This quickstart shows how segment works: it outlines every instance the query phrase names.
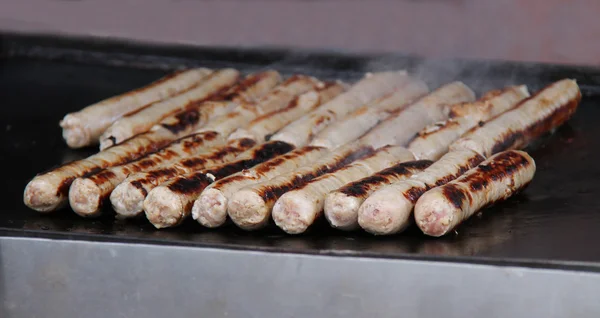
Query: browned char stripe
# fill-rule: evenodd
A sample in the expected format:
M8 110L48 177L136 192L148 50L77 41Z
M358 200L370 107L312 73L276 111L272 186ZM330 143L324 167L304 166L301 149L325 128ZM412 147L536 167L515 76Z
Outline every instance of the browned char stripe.
M442 192L445 197L458 209L462 209L461 208L465 199L467 198L464 192L454 184L448 184L443 187L442 188Z
M222 94L221 98L224 100L231 100L239 96L244 92L267 76L269 74L266 72L262 72L260 73L252 74L246 77L236 85L232 87Z
M486 159L484 157L478 154L474 153L474 156L469 159L465 164L458 166L458 170L455 174L447 175L436 181L434 185L428 184L426 185L431 188L440 186L444 185L453 180L459 177L465 173L469 170L475 167Z
M340 192L348 196L363 197L367 195L371 190L373 186L390 183L390 178L394 177L407 176L425 169L430 166L433 162L429 160L419 160L415 161L407 162L392 166L373 175L351 183L339 189Z
M206 156L199 155L199 156L186 159L180 162L182 166L189 168L193 168L203 166L208 162L212 162L221 159L231 153L237 153L253 146L256 143L253 139L245 138L240 141L240 146L231 146L223 147L218 151L210 155Z
M553 112L522 130L509 132L499 141L492 147L492 154L511 149L520 148L526 146L528 143L553 129L558 127L567 121L573 114L576 110L581 99L581 93L579 92L577 96L566 103L556 108ZM551 104L553 101L543 99L538 102L544 104ZM538 96L543 90L532 96L521 103Z
M502 153L496 156L493 161L478 166L475 173L469 175L464 177L460 181L465 184L474 192L482 190L491 182L500 180L508 177L512 177L518 170L526 168L531 164L524 156L516 152L508 151L509 152Z
M115 173L107 169L106 169L88 177L96 184L102 184L108 182L116 177Z
M182 131L193 128L199 121L200 117L199 108L191 108L179 113L174 116L176 118L176 122L171 124L162 124L162 127L169 130L174 134L176 134Z
M197 193L201 191L207 186L204 181L207 173L212 174L216 179L220 179L263 162L279 155L290 151L293 149L293 145L283 142L277 141L264 144L253 152L253 158L239 160L218 166L195 173L193 175L179 178L174 182L169 185L169 189L175 192L184 193Z
M374 152L374 148L366 146L368 147L363 147L356 151L351 152L340 158L334 164L325 164L317 167L310 173L302 175L296 175L284 184L268 187L262 187L258 190L258 194L265 200L265 202L277 199L284 193L294 189L300 189L310 181L326 173L330 173L338 170L356 159L369 155Z
M429 190L429 187L425 186L427 187L412 187L403 193L404 197L414 204L425 192Z

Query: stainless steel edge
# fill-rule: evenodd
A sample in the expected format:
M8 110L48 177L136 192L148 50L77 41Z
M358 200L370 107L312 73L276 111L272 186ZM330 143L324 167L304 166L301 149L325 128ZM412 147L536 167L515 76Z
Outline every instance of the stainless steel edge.
M0 317L176 317L483 317L600 317L600 273L425 261L300 255L202 248L6 237L0 237Z

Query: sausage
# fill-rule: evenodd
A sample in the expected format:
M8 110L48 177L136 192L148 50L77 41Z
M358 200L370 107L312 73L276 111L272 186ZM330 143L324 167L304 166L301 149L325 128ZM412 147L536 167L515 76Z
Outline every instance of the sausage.
M450 150L470 149L488 157L495 153L506 150L523 148L531 141L561 125L573 115L577 108L581 99L581 93L577 84L574 80L564 79L546 87L527 99L521 102L518 106L471 130L450 146Z
M221 163L254 146L256 143L250 139L243 139L231 141L223 146L217 147L210 151L200 152L201 148L206 150L202 141L194 143L190 138L184 138L185 142L177 142L168 147L145 158L127 164L106 169L87 177L75 179L69 191L69 200L73 211L81 216L90 217L99 215L103 203L118 185L132 173L131 183L135 182L147 188L150 180L154 182L158 179L167 179L169 174L173 177L177 175L190 172L194 170ZM120 213L122 203L118 202L115 209L121 217L131 215ZM191 150L199 153L188 159L182 159L190 154ZM154 166L160 166L164 168L155 169L148 173L141 172L152 168ZM114 197L116 201L119 196L124 194L118 192ZM197 133L194 137L201 136L208 133ZM181 160L173 163L173 160L178 158Z
M360 143L353 143L341 147L331 152L309 166L304 166L259 183L247 186L237 191L228 202L227 211L229 216L236 225L246 230L253 230L261 228L265 226L270 218L271 214L271 210L277 199L283 194L295 188L305 184L309 181L324 174L335 171L355 160L370 154L375 150L372 147L359 144Z
M411 79L407 76L408 80L406 84L391 93L355 110L344 118L329 125L316 137L310 143L311 145L325 147L330 149L343 144L349 140L353 140L361 136L368 130L383 120L401 111L412 102L416 99L426 94L429 90L426 84L419 80Z
M405 85L409 79L405 71L396 71L394 72L382 72L369 75L354 85L346 92L338 96L329 102L285 127L271 138L271 140L277 140L286 142L301 147L305 145L317 134L324 128L336 119L340 118L362 106L395 90Z
M217 98L226 90L236 83L239 77L239 72L233 69L223 69L215 72L209 75L204 82L193 88L183 93L166 100L152 104L148 107L128 114L117 120L109 127L104 131L100 137L100 149L102 150L119 143L137 134L148 131L153 125L170 116L194 106L202 102L210 99Z
M395 146L387 146L379 149L370 155L354 162L336 171L322 175L284 194L278 199L273 207L272 215L276 225L288 233L293 234L298 234L304 232L314 221L320 214L323 209L326 195L331 191L335 190L345 184L370 175L384 168L397 163L413 160L414 158L411 152L403 147Z
M59 123L63 130L62 134L68 146L72 148L79 148L91 145L97 143L99 137L115 120L128 113L144 108L151 104L171 97L184 92L192 88L202 82L212 71L205 68L198 68L173 73L162 78L141 88L110 98L89 106L79 111L67 114Z
M216 144L217 139L222 140L213 132L197 133L180 139L152 154L147 155L138 160L122 165L109 168L87 176L85 179L75 180L69 192L71 206L75 212L82 215L91 216L98 214L102 202L112 191L116 185L125 179L130 174L148 170L155 167L179 160L183 157L193 155L202 151L208 146ZM249 75L225 95L232 102L212 102L215 103L245 103L255 100L266 93L279 79L279 73L272 71L268 71ZM152 129L155 134L159 130L167 130L175 136L189 133L202 119L199 110L206 110L209 106L187 110L168 119L168 124L164 122ZM213 142L207 145L204 141L206 134Z
M524 85L490 92L486 94L479 100L473 103L469 102L455 104L449 107L449 116L454 117L449 120L445 126L435 129L428 127L421 131L418 137L409 144L409 148L416 157L424 157L423 153L430 151L437 154L447 151L447 148L464 127L454 125L476 125L480 120L491 117L515 104L514 100L522 99L528 94ZM352 230L358 227L358 208L370 194L384 186L408 178L413 174L427 168L432 162L428 160L424 160L403 164L395 165L371 176L349 184L327 195L324 207L325 216L332 226L343 230ZM407 122L417 117L410 113L405 117Z
M526 86L517 86L489 92L480 99L475 102L458 104L451 107L450 114L451 118L445 121L436 123L427 127L418 134L418 136L409 143L408 149L411 150L417 159L437 160L448 151L450 144L456 140L468 130L516 106L522 100L529 96Z
M446 183L458 177L484 160L483 156L470 150L449 152L422 172L418 173L407 179L383 187L369 196L358 209L358 222L361 227L368 232L379 235L387 235L400 232L410 224L412 210L418 198L429 189Z
M421 127L413 130L405 129L398 129L399 124L401 126L405 123L394 119L405 111L414 107L412 106L407 109L399 113L392 114L392 116L380 124L356 142L346 147L352 147L363 146L373 149L393 143L398 137L410 136L414 135ZM473 99L473 95L472 91L462 83L453 83L437 90L431 94L432 96L424 98L423 101L416 103L416 108L431 108L436 111L439 108L446 107L448 103L455 102L460 102ZM220 225L225 219L222 213L224 206L211 207L211 205L220 205L229 201L230 198L225 196L217 191L210 191L207 188L206 195L202 194L199 199L206 198L204 207L199 205L199 215L205 212L212 215L204 218L210 221L208 226L214 227ZM252 220L246 221L241 220L246 216L240 209L238 225L245 223L249 223L248 228L262 227L270 215L270 209L272 206L275 198L271 198L268 202L259 198L254 195L250 195L252 201L259 205L264 204L264 211L259 218L253 218L259 222L255 225ZM321 171L316 174L314 169L307 167L304 172L307 173L307 177L314 178L328 171ZM345 136L347 140L340 139L337 141L345 143L351 142L354 137L352 133L343 133L338 136ZM333 153L329 155L332 159L348 150L342 146L342 150L337 150ZM412 121L411 117L403 117L405 121ZM328 134L331 132L323 131L319 135ZM292 174L286 171L288 178L291 178ZM345 129L351 129L354 127L347 127L340 125ZM267 178L261 178L260 182L267 180ZM257 220L264 216L264 220ZM295 181L297 186L301 183ZM237 186L236 190L242 188ZM228 210L230 205L227 202ZM216 219L218 222L211 222ZM272 175L269 178L276 176ZM231 214L230 217L234 218Z
M520 191L530 183L534 176L536 168L535 162L526 152L515 150L511 150L494 155L459 178L444 185L430 190L420 197L415 206L414 213L416 223L421 230L427 235L438 237L446 234L481 209L498 201L505 200L514 194Z
M450 152L423 172L407 180L385 187L372 194L359 209L359 223L363 229L375 234L390 234L399 232L408 225L411 213L416 201L425 191L433 187L442 185L458 177L461 173L449 173L448 168L461 162L451 159L458 154L472 152L476 153L480 156L488 157L498 152L526 146L532 140L557 127L570 118L577 108L581 98L581 93L575 81L566 79L553 83L522 102L513 109L501 114L480 126L475 127L450 146ZM449 158L453 163L446 167ZM465 168L467 162L463 161Z
M174 135L174 139L189 135L209 122L215 120L220 116L230 112L243 105L247 107L253 107L263 97L270 93L273 87L277 85L281 78L280 74L275 71L266 71L264 72L251 74L235 85L222 95L218 97L219 101L212 100L206 101L167 118L151 128L150 130L167 129Z
M255 104L242 103L231 112L213 119L206 125L198 129L197 132L210 131L215 131L226 137L231 134L234 130L247 124L254 119L262 115L276 111L284 108L299 95L314 90L323 85L323 83L312 77L301 75L294 75L279 85Z
M228 139L249 138L259 141L263 141L277 131L302 116L306 113L315 109L319 106L326 103L330 100L344 91L346 86L341 82L328 82L313 91L310 91L294 98L287 106L282 109L260 116L249 123L246 128L239 128L230 135Z
M178 161L172 161L181 168L163 167L144 173L135 174L126 179L122 184L117 187L111 196L111 201L118 214L123 217L129 217L134 216L142 212L142 203L147 193L160 184L178 175L188 173L205 167L207 153L185 158ZM282 108L289 102L308 88L320 85L320 83L311 78L304 76L294 76L271 93L257 104L262 109ZM210 124L218 130L219 134L225 136L228 130L224 126L233 126L234 120L240 124L252 117L259 115L250 113L250 109L246 109L242 117L226 116L225 121L231 120L228 125ZM230 147L207 156L211 158L218 155L220 163L230 162L240 151L233 151ZM263 136L256 136L261 140L276 131L270 129L277 129L277 125L268 125L262 131ZM329 89L318 91L317 100L326 101L328 95L332 93ZM290 114L273 111L270 115L274 122L277 122L279 117L286 117ZM261 148L252 150L258 152ZM247 155L253 156L250 151ZM243 150L238 147L234 149Z
M282 142L275 141L263 145L263 146L252 151L244 154L244 157L228 163L183 175L166 182L150 191L143 203L143 207L147 218L156 228L162 228L175 226L182 222L191 212L193 203L203 190L211 183L215 180L220 179L231 174L251 167L267 160L288 152L293 149L293 145Z
M313 162L331 152L326 148L309 146L305 146L257 165L249 169L241 171L230 176L217 181L208 186L194 203L192 210L192 214L193 218L206 227L217 227L222 225L226 221L228 200L237 191L245 186L267 180L281 174ZM279 141L271 141L266 144L275 143L281 143L289 145L293 147L294 145Z
M320 131L331 122L363 104L383 96L404 85L408 79L405 71L397 72L377 73L362 80L350 88L348 92L342 94L308 114L293 122L271 137L270 141L281 141L299 147L303 147L312 138L314 134ZM250 183L263 181L306 164L329 151L324 147L299 148L287 157L277 158L277 164L267 162L254 168L261 172L255 177L251 171L248 176L241 176L237 175L224 179L222 183L218 182L208 187L201 195L194 206L192 216L206 227L216 227L221 225L225 222L227 201L229 197L238 189Z
M398 113L384 121L369 132L369 137L365 136L365 143L373 144L376 148L389 144L403 146L413 138L417 132L427 125L448 118L451 105L458 103L469 102L474 100L475 96L472 90L464 84L460 82L452 82L441 87L435 90ZM393 134L389 133L393 130Z
M331 226L343 230L354 230L358 228L358 209L368 196L382 187L408 178L414 174L422 171L431 165L433 162L429 160L416 160L397 164L366 177L347 184L336 190L329 193L326 198L324 204L324 214Z
M69 188L74 179L97 172L108 167L123 164L137 159L148 153L154 152L165 146L172 141L170 132L163 130L158 130L141 134L120 144L104 150L85 159L74 161L36 176L27 185L24 192L24 203L30 208L40 212L48 212L56 210L64 206L67 202ZM207 146L224 142L215 133L202 135L203 142Z

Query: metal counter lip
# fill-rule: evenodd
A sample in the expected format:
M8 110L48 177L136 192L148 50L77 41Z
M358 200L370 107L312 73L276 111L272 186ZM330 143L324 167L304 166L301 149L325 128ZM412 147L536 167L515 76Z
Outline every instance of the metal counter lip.
M600 273L600 263L577 261L570 261L546 259L542 260L519 258L504 259L495 257L471 256L426 255L405 253L392 256L388 254L364 251L360 252L352 251L337 251L333 249L315 250L290 249L258 246L244 247L239 245L222 243L217 245L212 243L173 241L144 238L121 237L105 234L80 234L74 233L67 235L57 232L29 230L17 230L0 228L0 241L8 239L18 239L35 241L42 240L68 242L80 242L84 244L115 244L130 245L142 249L155 246L164 247L182 247L202 253L208 250L220 250L235 251L243 254L257 252L262 253L288 255L301 255L309 257L315 256L352 258L356 259L395 260L455 264L459 266L477 265L499 267L516 267L534 269L541 269L575 271L594 273Z
M456 264L415 260L377 260L362 258L295 255L254 251L249 253L215 248L204 249L202 256L189 247L146 246L150 251L133 251L137 246L121 243L66 241L55 242L45 239L2 238L0 242L0 257L13 256L10 260L3 260L4 270L0 275L9 285L4 285L3 305L0 309L6 316L43 313L47 316L76 317L76 313L86 310L91 318L120 313L125 317L144 317L147 310L158 316L170 311L162 302L173 302L166 294L176 297L175 307L180 317L201 311L211 317L218 313L236 317L251 313L273 316L273 308L302 316L317 310L327 316L339 316L350 307L353 311L342 316L360 317L373 312L381 316L397 315L400 308L408 316L422 311L444 313L452 317L464 316L473 310L517 315L546 313L545 317L558 317L574 311L587 313L600 312L600 303L589 300L600 291L600 274L594 273L471 264L460 266ZM447 292L435 302L427 302L433 289ZM30 252L35 255L28 264L20 263ZM240 258L247 260L242 269L233 261ZM474 301L467 306L456 301L466 299ZM24 297L38 305L33 306L21 301ZM86 288L86 281L97 284L95 288ZM57 249L49 249L48 244L60 244ZM360 275L368 268L373 275ZM360 299L359 309L353 302ZM447 309L448 302L457 305ZM224 303L215 301L216 294ZM446 271L454 274L445 277ZM63 266L72 262L75 266ZM581 282L574 286L573 280ZM433 279L424 279L429 274Z

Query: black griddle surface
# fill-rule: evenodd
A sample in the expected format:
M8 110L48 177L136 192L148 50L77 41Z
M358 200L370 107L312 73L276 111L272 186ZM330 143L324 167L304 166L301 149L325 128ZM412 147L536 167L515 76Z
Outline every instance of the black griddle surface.
M0 61L0 159L3 204L0 219L0 234L6 236L42 237L47 238L195 246L316 254L411 258L508 264L518 263L530 266L571 266L596 270L600 269L600 250L594 244L600 240L600 127L597 122L600 117L599 98L596 94L600 72L589 68L495 62L456 62L460 69L448 71L443 62L431 62L400 56L356 57L327 53L292 53L281 50L249 54L226 50L217 55L209 49L166 49L147 46L102 45L80 40L65 41L57 39L5 36L2 45L3 57ZM124 221L115 219L111 210L98 219L82 219L68 209L47 215L41 215L25 207L22 201L23 188L34 175L53 166L92 154L96 149L70 150L64 144L58 122L65 114L106 97L138 87L166 73L166 69L182 65L233 66L248 71L272 66L286 73L300 71L325 77L355 78L363 71L408 67L434 85L454 79L463 80L480 91L515 83L528 83L532 89L563 77L577 78L584 91L583 103L572 120L528 149L536 161L538 169L534 180L525 192L474 217L459 228L456 234L440 239L427 238L414 228L402 234L389 237L375 237L359 232L348 233L331 229L322 220L303 235L290 236L273 227L257 232L243 232L231 224L219 229L206 229L191 220L176 228L158 231L142 218ZM477 68L486 70L485 78ZM45 47L34 46L43 42Z

